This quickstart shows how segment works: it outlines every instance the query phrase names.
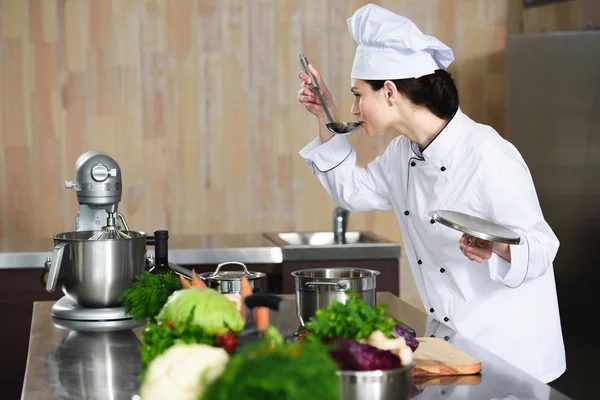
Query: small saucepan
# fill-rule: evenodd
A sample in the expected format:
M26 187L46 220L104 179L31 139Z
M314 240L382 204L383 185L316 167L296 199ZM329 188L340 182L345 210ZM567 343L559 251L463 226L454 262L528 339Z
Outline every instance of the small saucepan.
M261 272L249 271L244 263L233 261L228 261L218 265L215 271L204 273L197 275L208 287L216 290L224 294L241 294L241 278L246 277L254 293L266 290L263 278L267 275ZM229 271L221 271L221 268L226 265L232 265L230 264L240 265L243 270Z

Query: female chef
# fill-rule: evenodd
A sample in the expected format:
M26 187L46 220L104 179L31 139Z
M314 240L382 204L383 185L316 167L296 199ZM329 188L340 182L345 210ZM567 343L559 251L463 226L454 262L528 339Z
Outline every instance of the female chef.
M457 90L450 75L444 70L454 59L452 50L436 38L424 34L408 19L375 5L369 4L357 10L348 22L350 32L358 44L351 72L351 92L356 97L351 110L369 137L390 133L396 135L383 154L363 168L356 165L356 154L345 136L332 134L326 127L326 117L309 85L310 79L303 71L298 74L303 83L297 99L318 119L319 135L299 153L336 203L349 211L394 210L420 297L429 314L428 335L444 336L444 329L459 333L545 383L554 380L566 370L566 363L552 263L559 246L559 241L543 217L529 170L517 149L490 127L473 121L459 107ZM473 247L466 242L471 238L432 220L428 213L438 209L447 209L462 212L492 221L512 229L521 236L522 245L505 245L478 240ZM335 119L337 112L331 94L315 68L309 66Z

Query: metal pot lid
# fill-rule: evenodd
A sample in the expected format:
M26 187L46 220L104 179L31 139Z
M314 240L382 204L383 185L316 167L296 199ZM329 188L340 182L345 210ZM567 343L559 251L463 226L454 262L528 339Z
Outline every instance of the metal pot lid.
M437 210L429 214L434 220L446 226L480 239L496 242L514 245L522 244L520 237L517 233L503 226L484 219L455 211L445 210Z
M240 262L230 261L219 264L214 272L203 273L199 275L202 279L206 280L219 281L236 281L241 280L242 277L245 277L249 280L259 279L267 274L260 272L248 271L246 265ZM243 269L242 271L220 271L220 267L231 264L241 265Z

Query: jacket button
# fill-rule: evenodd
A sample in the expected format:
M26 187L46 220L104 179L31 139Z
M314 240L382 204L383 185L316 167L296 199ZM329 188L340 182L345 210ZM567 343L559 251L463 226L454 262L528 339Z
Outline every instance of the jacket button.
M430 221L431 224L434 224L435 222L434 218L433 220L432 218Z
M448 316L447 318L446 316L444 319L445 322L448 322L449 320Z
M446 169L446 167L442 166L441 169L441 170L443 173Z
M434 308L430 308L429 312L430 311L432 313L435 311Z
M404 213L404 215L408 216L409 215L409 211L407 209Z
M445 341L449 341L450 337L449 339L449 336L445 336L444 339Z
M416 164L413 160L413 162L410 163L412 164L409 164L413 167L417 165Z
M421 265L422 264L422 260L418 260L418 264Z
M443 269L442 267L440 270L440 273L444 273L445 271L444 267Z

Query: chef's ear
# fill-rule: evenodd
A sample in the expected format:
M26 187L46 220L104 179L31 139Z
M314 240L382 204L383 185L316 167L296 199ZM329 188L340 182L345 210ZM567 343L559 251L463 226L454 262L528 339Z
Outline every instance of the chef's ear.
M388 80L384 82L384 86L383 87L384 91L385 99L389 106L392 106L396 100L399 94L399 93L396 86L393 81Z

